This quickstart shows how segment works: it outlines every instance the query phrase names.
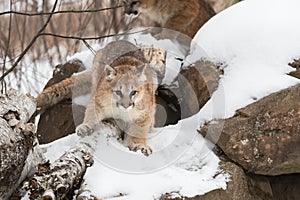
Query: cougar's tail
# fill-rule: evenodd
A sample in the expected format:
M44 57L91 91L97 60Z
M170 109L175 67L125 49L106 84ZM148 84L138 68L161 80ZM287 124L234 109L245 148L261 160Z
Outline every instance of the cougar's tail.
M92 75L90 71L89 71L71 77L64 80L47 88L40 94L38 96L36 100L37 102L37 107L40 109L45 109L65 99L71 99L73 95L79 96L82 95L89 93L91 91L92 83Z

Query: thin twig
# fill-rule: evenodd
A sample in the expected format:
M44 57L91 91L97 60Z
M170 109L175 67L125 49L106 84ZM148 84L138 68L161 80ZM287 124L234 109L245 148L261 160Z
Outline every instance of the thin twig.
M16 61L14 63L11 68L10 68L0 77L0 81L2 81L5 77L6 76L16 68L16 67L25 55L33 45L38 38L41 34L46 28L50 21L53 15L52 14L48 16L47 20L43 26L33 38L29 44L20 55ZM58 0L56 0L52 9L52 13L53 12L55 11Z
M6 47L5 52L3 64L3 68L2 73L6 72L5 71L6 65L6 60L9 52L9 48L11 37L12 21L12 14L10 14L9 19L9 26L8 35ZM1 93L5 93L6 91L6 85L5 80L1 80L2 87L1 92ZM12 1L10 0L10 11L12 8Z
M41 33L40 36L48 36L61 38L66 39L83 40L97 40L105 38L117 36L121 36L133 34L143 32L149 29L147 28L142 30L132 32L128 32L128 31L121 33L115 34L111 34L102 36L94 37L86 37L70 36L61 35L50 33Z
M2 15L13 14L27 16L32 16L49 15L63 14L70 13L88 13L99 12L104 11L111 10L119 8L124 7L123 5L119 5L117 6L106 8L97 9L91 10L68 10L52 12L33 13L27 13L15 11L8 11L2 12L1 11L0 16Z
M90 44L89 44L84 40L82 40L83 42L86 46L93 54L94 55L96 55L96 52Z
M4 60L3 72L5 69L6 59L8 55L9 51L9 48L11 36L12 22L12 15L10 15L9 22L8 36L7 41L5 53ZM10 1L10 9L12 8L12 4L11 0Z

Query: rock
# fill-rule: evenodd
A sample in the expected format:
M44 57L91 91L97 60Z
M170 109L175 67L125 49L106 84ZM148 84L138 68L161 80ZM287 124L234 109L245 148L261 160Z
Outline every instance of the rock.
M300 68L295 71L289 73L289 75L294 76L292 77L299 78L300 80Z
M75 127L75 123L73 122L79 123L83 121L84 114L85 108L82 106L77 105L73 105L73 109L76 108L76 115L73 116L72 107L72 99L67 99L53 106L48 108L41 114L39 122L37 131L38 135L39 143L42 144L48 143L72 133L74 133ZM62 65L57 65L53 73L53 78L49 80L45 87L46 88L65 79L69 77L73 74L83 70L84 67L81 61L77 60L71 61L66 63Z
M295 62L289 63L290 66L295 68L296 70L292 72L289 73L289 75L294 76L292 77L299 78L300 80L300 59L296 60L293 61Z
M174 85L169 86L167 85L160 86L157 91L156 100L157 106L156 111L155 122L155 126L159 127L171 124L176 124L180 120L191 116L197 113L206 103L210 99L213 92L217 88L220 75L222 74L222 70L219 69L217 65L211 62L203 60L201 60L190 66L181 70L177 78L178 82L178 86L174 87Z
M156 97L156 102L155 123L155 127L161 127L172 124L176 124L181 118L181 112L179 100L176 94L170 89L163 86L160 86L157 90L155 97Z
M237 163L249 172L264 175L276 175L298 173L300 172L300 97L300 84L270 95L242 109L238 110L234 117L210 125L210 127L218 128L223 121L224 126L218 139L217 144L231 160ZM208 134L208 124L199 131L202 135L210 137Z
M246 174L248 179L248 186L251 193L256 196L260 197L260 198L265 200L270 199L274 200L274 194L272 189L271 184L267 176L252 174L248 174L250 173Z
M269 180L273 191L274 199L275 200L299 200L300 198L300 194L299 190L300 186L300 174L291 174L287 175L283 175L272 177L268 177Z
M52 78L49 80L45 87L46 88L59 82L67 78L72 76L73 74L84 70L85 68L83 64L80 60L72 60L64 64L60 64L56 66L53 72Z
M211 97L211 95L218 85L219 78L222 73L214 63L204 60L200 60L192 66L185 69L181 70L179 77L178 75L179 91L179 96L181 96L181 110L182 118L186 118L191 116L197 113Z

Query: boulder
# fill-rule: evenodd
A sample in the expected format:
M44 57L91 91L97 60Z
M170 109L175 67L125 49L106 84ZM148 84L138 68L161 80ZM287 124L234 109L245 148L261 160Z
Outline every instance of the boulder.
M39 120L37 132L38 134L39 143L42 144L48 143L72 133L74 133L75 127L74 119L77 123L83 121L83 119L85 108L79 105L73 105L73 109L76 108L76 116L73 116L72 107L72 99L66 99L53 106L48 108L44 111L42 113ZM45 87L46 88L59 82L67 78L72 76L72 74L76 73L84 69L83 63L78 60L74 60L61 65L57 65L53 73L53 78L49 80ZM76 117L76 119L73 118Z
M253 174L251 173L246 173L249 191L252 192L250 193L261 199L268 200L274 200L275 198L273 194L274 194L272 189L271 184L267 176Z
M268 177L273 193L274 197L274 200L299 200L300 198L300 194L299 190L300 186L300 174L289 174L287 175L283 175L271 177Z
M235 116L231 118L210 125L211 127L222 128L218 139L216 143L230 159L242 166L246 171L264 175L276 175L300 173L300 84L270 95L244 108L237 111ZM210 138L208 124L200 130L201 134ZM224 127L220 126L224 121Z
M156 102L157 104L155 120L155 126L159 127L171 124L176 124L180 120L191 116L197 113L206 103L211 97L211 95L216 89L218 87L219 79L223 72L216 64L209 61L204 60L200 60L188 67L181 70L177 78L176 86L172 85L165 85L159 86L156 96Z
M299 78L300 80L300 59L296 60L295 60L291 63L289 63L290 66L296 69L295 71L289 73L289 75L294 76L292 77Z
M209 61L204 60L200 60L191 66L187 68L181 70L178 77L179 89L177 96L181 99L181 112L182 118L186 118L191 116L197 113L206 103L211 97L211 94L215 91L218 86L219 78L223 72L218 67L216 64Z

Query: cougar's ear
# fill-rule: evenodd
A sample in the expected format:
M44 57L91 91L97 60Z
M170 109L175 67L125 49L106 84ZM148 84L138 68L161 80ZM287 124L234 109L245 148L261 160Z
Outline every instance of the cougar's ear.
M107 81L112 81L114 77L115 77L117 73L116 70L109 65L105 65L104 71L106 78Z

